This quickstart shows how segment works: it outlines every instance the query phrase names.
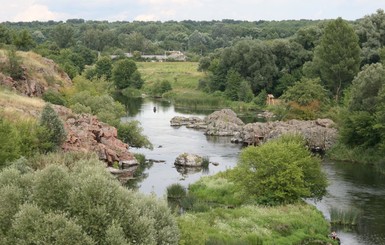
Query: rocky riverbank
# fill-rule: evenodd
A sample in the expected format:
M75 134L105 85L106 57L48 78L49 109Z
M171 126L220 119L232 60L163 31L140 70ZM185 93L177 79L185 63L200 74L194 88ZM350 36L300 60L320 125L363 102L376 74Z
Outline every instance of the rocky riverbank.
M185 125L186 127L193 128L203 129L206 135L231 136L233 143L240 143L248 145L257 145L267 141L278 137L283 134L290 133L297 133L302 135L305 139L309 148L319 151L324 151L330 149L337 139L337 130L333 121L329 119L321 119L306 121L295 120L260 123L250 123L245 125L237 116L236 113L229 109L225 109L215 112L203 119L198 118L190 119L192 118L175 117L171 119L171 126L180 126Z
M117 129L98 120L97 117L89 114L76 114L66 107L60 106L54 106L55 110L58 114L64 123L65 129L67 133L67 138L62 147L63 151L94 152L98 154L100 160L102 160L106 162L108 166L112 166L114 163L118 163L123 168L127 168L134 165L137 165L138 163L133 154L128 151L128 145L117 138Z

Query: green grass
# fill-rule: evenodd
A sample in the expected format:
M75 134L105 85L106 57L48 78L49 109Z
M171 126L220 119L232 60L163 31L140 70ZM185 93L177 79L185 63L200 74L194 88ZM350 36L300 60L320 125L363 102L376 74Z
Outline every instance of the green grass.
M289 205L274 207L244 206L236 209L216 208L204 213L189 213L179 217L178 222L181 233L181 239L180 244L262 244L327 244L329 229L329 225L322 215L315 207L304 204Z
M205 78L205 73L197 71L198 66L198 62L138 62L137 64L139 72L140 72L145 82L144 87L145 91L153 85L157 80L161 81L166 80L170 82L174 92L179 93L183 93L189 91L195 90L198 86L199 80Z

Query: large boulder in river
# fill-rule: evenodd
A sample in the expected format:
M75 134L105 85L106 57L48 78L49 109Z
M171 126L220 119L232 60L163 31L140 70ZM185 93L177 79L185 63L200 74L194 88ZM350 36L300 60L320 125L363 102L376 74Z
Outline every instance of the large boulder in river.
M181 153L176 159L174 163L176 166L191 167L202 167L203 161L204 160L202 157L195 154Z
M223 109L219 111L217 111L207 116L205 120L207 125L207 128L205 133L206 135L227 136L234 136L236 133L241 131L244 124L241 119L238 118L235 112L230 109Z

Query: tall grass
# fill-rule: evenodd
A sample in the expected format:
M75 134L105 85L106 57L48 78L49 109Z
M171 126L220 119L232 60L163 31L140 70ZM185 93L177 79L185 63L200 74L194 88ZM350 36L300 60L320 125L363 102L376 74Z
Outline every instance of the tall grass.
M178 222L181 232L181 244L284 244L325 244L332 241L328 239L329 229L329 225L320 212L310 205L302 204L274 207L243 206L235 209L221 208L215 208L203 213L188 213L178 218Z
M361 211L355 208L344 209L336 208L331 208L330 211L331 224L343 225L347 225L354 226L358 224L358 221L361 215Z

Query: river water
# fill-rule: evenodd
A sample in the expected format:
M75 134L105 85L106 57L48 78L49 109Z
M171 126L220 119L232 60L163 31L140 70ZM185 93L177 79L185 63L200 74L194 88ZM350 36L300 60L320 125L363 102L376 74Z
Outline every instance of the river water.
M154 146L154 150L130 148L131 152L144 154L146 158L161 161L153 163L150 167L144 170L143 177L137 185L141 193L154 193L162 198L168 186L174 183L179 183L185 186L196 181L202 176L211 175L235 166L241 149L240 145L232 144L229 137L208 137L201 131L184 127L170 127L170 119L175 116L196 116L202 118L211 112L199 112L176 109L170 102L146 100L139 100L128 103L128 116L121 120L139 120L143 129L143 134L147 135ZM309 201L323 213L326 219L330 219L329 209L333 208L344 209L354 208L360 210L361 214L358 225L353 228L333 227L337 232L343 244L350 245L374 245L385 244L385 177L375 172L371 167L348 163L343 163L324 161L323 168L328 177L329 182L328 193L320 202L314 203ZM175 168L174 163L176 157L184 152L197 154L208 158L212 162L217 162L218 166L210 165L207 171L200 170L192 173L186 173Z

